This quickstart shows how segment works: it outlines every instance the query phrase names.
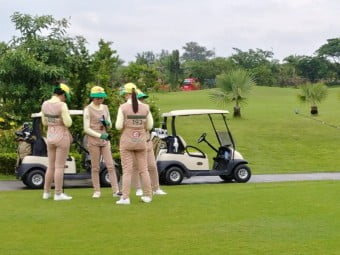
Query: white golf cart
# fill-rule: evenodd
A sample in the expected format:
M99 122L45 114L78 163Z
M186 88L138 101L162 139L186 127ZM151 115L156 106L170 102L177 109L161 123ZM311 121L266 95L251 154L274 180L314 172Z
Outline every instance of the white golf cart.
M43 188L45 175L47 169L48 163L46 138L42 136L41 121L41 113L34 113L31 115L32 119L32 127L30 127L28 123L25 123L22 130L16 132L18 139L18 158L15 171L17 179L21 179L24 184L30 188L35 189ZM74 138L74 142L82 153L81 165L82 171L77 170L75 157L69 156L66 162L64 173L64 179L91 179L91 162L89 154L85 147L83 142L79 142L77 138ZM101 160L100 169L100 180L101 186L110 187L110 182L107 169L104 162ZM83 111L81 110L70 110L70 116L83 116ZM119 171L119 167L116 163L115 169L116 167L118 182L120 176Z
M208 109L191 109L189 110L177 110L162 114L163 119L163 125L161 129L157 129L156 132L163 142L163 146L157 151L156 159L161 183L171 185L180 184L185 176L188 178L195 176L218 176L225 181L233 181L243 183L248 181L251 176L251 171L247 164L248 163L239 152L235 150L235 144L228 126L225 115L229 113L229 111ZM206 140L207 135L204 131L197 141L198 143L205 142L210 148L216 152L216 156L213 159L212 170L209 166L209 156L196 146L187 145L184 138L177 133L176 128L176 119L196 115L200 115L205 116L209 119L218 142L218 148L214 147L211 143ZM171 117L171 135L168 135L167 122ZM200 127L192 127L193 131ZM219 120L219 125L214 124Z

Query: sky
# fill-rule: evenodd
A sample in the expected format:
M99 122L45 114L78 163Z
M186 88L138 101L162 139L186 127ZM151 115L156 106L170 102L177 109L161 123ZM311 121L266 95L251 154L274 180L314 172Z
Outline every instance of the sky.
M201 0L98 0L94 1L82 0L0 0L0 41L8 42L13 36L18 34L10 17L14 12L18 12L34 16L51 15L58 20L64 18L68 19L71 25L67 32L71 36L81 35L88 41L87 46L91 53L98 49L98 43L100 39L113 42L112 47L125 62L134 61L137 54L146 51L152 51L156 54L160 53L162 49L170 51L177 49L183 54L183 47L189 42L196 42L210 50L214 50L217 57L227 57L235 53L233 47L246 51L253 49L259 49L273 51L275 59L281 60L290 55L313 55L318 48L327 42L327 39L340 37L340 1L336 0L212 0L205 1Z

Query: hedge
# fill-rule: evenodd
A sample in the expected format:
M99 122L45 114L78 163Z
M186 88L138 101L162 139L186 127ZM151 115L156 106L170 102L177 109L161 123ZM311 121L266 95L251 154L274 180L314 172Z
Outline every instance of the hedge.
M0 153L0 174L10 175L14 175L15 173L15 169L17 158L17 154L15 153Z

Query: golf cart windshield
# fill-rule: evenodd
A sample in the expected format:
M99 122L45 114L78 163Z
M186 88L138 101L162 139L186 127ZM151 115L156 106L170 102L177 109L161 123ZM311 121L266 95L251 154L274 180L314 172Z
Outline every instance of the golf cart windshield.
M227 131L216 131L217 136L220 144L222 146L231 146L232 144L231 138L228 133Z
M227 125L226 119L225 115L229 113L229 112L225 110L207 109L189 109L185 110L176 110L161 114L164 119L164 125L167 126L167 119L171 117L171 133L173 136L177 136L176 122L176 118L180 116L197 116L208 117L210 121L212 127L215 133L217 141L219 144L219 146L224 146L226 145L234 147L233 139ZM200 122L190 122L194 127L191 132L192 134L203 128L205 130L201 132L206 132L206 126L200 125ZM190 124L185 122L184 122L184 124Z

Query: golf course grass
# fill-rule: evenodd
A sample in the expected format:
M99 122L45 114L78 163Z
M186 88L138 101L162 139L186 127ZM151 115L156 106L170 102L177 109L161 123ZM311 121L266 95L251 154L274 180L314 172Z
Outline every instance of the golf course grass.
M1 191L0 241L1 239L0 254L13 255L35 255L39 254L54 255L72 254L76 255L129 254L236 254L244 255L283 254L323 254L339 254L338 245L340 223L339 219L340 207L338 196L340 189L339 183L330 181L314 181L312 182L226 184L207 184L174 186L164 187L169 194L165 196L156 196L151 204L145 204L132 194L130 206L120 206L115 204L108 188L103 189L103 197L99 199L91 199L92 190L88 188L76 189L69 189L65 192L73 196L73 200L66 201L41 200L42 191L33 190L17 191Z
M155 95L161 112L166 112L172 110L195 108L226 109L230 111L228 122L236 143L236 148L248 161L253 173L258 174L281 173L326 172L339 172L340 159L338 155L340 139L340 101L339 96L340 88L330 88L327 99L318 105L319 115L314 117L317 121L310 119L310 106L299 102L297 95L300 90L292 88L264 87L255 86L248 96L247 104L241 107L242 118L236 119L232 117L233 103L226 106L217 105L209 98L210 90L206 90L187 92L160 93ZM215 136L207 118L191 117L177 118L178 134L185 138L187 144L198 146L212 158L214 154L213 150L203 143L198 144L197 140L203 132L207 132L207 141L217 144ZM332 128L322 123L322 121L339 127L338 129ZM294 113L298 110L299 114Z
M339 172L340 160L338 153L340 138L340 87L328 88L328 96L325 101L318 105L319 115L310 120L310 105L299 102L297 95L300 90L293 88L284 88L255 86L247 97L247 103L241 107L242 118L236 119L232 117L233 103L226 106L218 105L210 99L211 89L187 92L151 93L149 100L154 100L162 113L173 110L201 108L229 110L228 123L236 143L236 148L248 161L253 174L297 173L316 172ZM198 145L197 140L203 132L207 132L207 140L217 147L217 141L207 117L179 117L176 121L178 134L183 137L188 145L196 146L209 155L211 165L215 152L203 142ZM328 123L339 127L338 129L327 126ZM8 177L0 175L0 179L8 179ZM299 114L294 113L297 109ZM217 122L218 127L222 126ZM170 129L170 122L167 128Z
M132 190L130 206L116 205L109 188L102 189L102 199L91 199L92 188L68 188L65 192L73 196L73 201L64 201L42 200L42 190L0 191L0 255L51 255L156 254L186 254L289 255L332 255L339 254L340 224L339 181L302 181L294 182L237 184L235 183L178 185L161 187L169 194L164 196L155 196L151 204L142 203ZM234 136L237 148L249 162L253 174L319 172L339 172L340 159L338 155L340 136L340 130L329 127L321 122L309 119L309 106L300 104L297 99L298 89L260 87L255 87L249 97L248 104L242 107L242 119L232 119L232 105L225 107L217 106L209 98L209 90L150 94L151 98L155 97L162 113L172 110L196 108L228 109L231 113L228 117L229 126ZM178 134L185 138L187 143L198 147L213 157L213 150L203 143L197 144L197 139L203 132L207 132L207 140L216 145L216 138L206 118L196 117L178 118ZM326 101L319 105L319 115L316 119L340 126L339 88L332 88ZM294 112L298 107L299 115ZM223 126L217 124L218 130Z

